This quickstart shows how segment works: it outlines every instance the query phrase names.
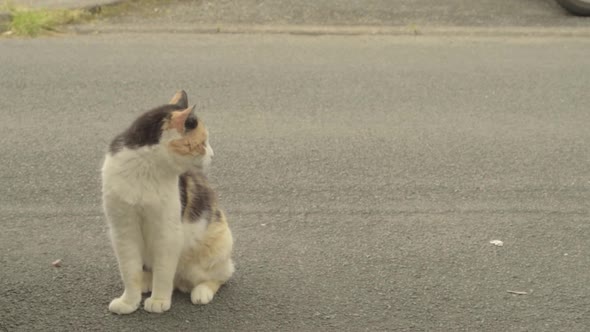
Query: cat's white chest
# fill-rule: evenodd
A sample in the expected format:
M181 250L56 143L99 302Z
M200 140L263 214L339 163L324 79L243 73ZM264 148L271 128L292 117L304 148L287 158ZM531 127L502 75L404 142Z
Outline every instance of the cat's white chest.
M179 192L177 178L174 174L166 174L153 165L154 161L138 158L138 153L134 151L124 150L113 156L107 155L102 169L103 185L103 196L119 199L130 205L141 206L157 206L166 207L172 204L174 209L179 203Z

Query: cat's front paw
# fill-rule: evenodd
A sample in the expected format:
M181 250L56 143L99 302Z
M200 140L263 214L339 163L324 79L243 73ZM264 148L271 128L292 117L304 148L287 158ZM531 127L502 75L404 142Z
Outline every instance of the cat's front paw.
M151 297L147 299L146 299L144 303L144 310L154 313L162 313L169 310L171 306L171 300L154 299Z
M210 302L213 298L214 297L214 293L208 286L204 284L201 284L197 286L191 291L191 300L193 304L206 304Z
M139 303L139 302L135 303L131 303L125 302L121 297L119 298L113 299L109 305L108 310L116 314L129 314L133 312L138 309Z

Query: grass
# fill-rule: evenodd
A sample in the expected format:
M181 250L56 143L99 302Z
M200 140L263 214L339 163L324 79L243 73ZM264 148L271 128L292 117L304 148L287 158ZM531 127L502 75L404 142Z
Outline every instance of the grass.
M11 14L12 19L7 28L9 34L20 36L34 37L39 35L57 31L58 27L63 25L80 22L87 20L93 15L88 12L81 10L62 10L34 9L20 8L10 5L0 6L0 10L7 11Z
M175 1L187 1L185 0L133 0L125 1L119 4L101 7L99 11L92 13L87 10L61 10L40 9L22 8L14 6L9 0L2 5L0 2L0 12L10 12L12 19L8 26L0 27L0 35L3 31L7 35L33 37L58 31L59 27L69 24L82 23L95 19L103 19L114 18L132 13L143 16L160 15L159 8Z

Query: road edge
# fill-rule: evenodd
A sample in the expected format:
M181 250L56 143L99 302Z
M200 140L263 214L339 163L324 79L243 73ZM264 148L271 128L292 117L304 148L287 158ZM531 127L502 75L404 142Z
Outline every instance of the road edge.
M81 34L114 33L171 33L204 34L282 34L305 35L379 35L402 36L448 36L503 37L590 37L590 28L568 27L503 27L499 28L493 27L456 27L448 26L444 27L426 26L422 27L404 26L326 26L304 25L281 25L215 24L177 25L155 27L146 25L113 25L99 26L91 25L78 25L68 27L69 32Z

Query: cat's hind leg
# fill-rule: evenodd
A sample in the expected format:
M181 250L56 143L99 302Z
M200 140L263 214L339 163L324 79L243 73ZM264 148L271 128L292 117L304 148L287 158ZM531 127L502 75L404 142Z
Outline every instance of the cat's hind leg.
M206 279L198 281L199 274L195 274L193 280L193 285L197 285L191 290L191 302L194 304L205 304L209 303L222 285L231 277L235 270L233 262L230 258L220 263L216 264L214 268L207 271L202 271L203 273L199 276L207 275Z
M222 284L221 282L217 281L207 281L199 284L191 290L191 300L193 304L206 304L210 302Z

